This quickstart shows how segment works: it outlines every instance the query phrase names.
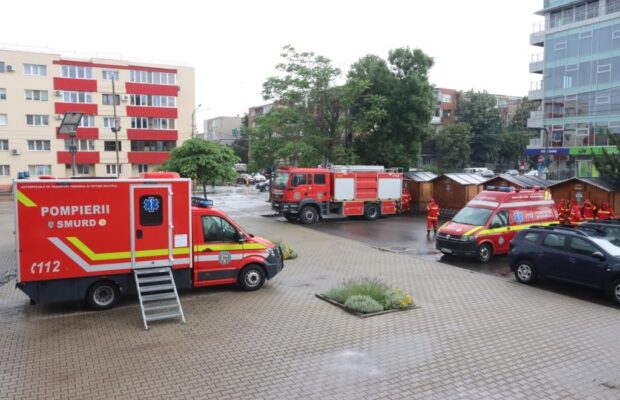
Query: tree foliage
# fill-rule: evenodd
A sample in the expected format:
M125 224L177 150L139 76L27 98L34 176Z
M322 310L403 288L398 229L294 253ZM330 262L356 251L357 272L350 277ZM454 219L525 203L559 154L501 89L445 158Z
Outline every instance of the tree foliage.
M469 125L462 123L458 123L448 126L440 130L436 136L436 150L439 155L438 162L438 166L443 170L452 171L461 169L467 166L470 154L470 143L472 134Z
M236 140L234 140L231 146L235 154L240 160L243 163L248 163L249 138L248 117L246 113L242 119L241 127L240 131Z
M458 110L457 114L460 122L467 123L470 127L472 134L471 153L470 160L472 164L495 163L498 161L498 156L501 146L501 136L502 126L500 114L496 105L496 101L495 97L485 92L475 92L472 90L461 95L459 99Z
M620 181L620 138L618 135L608 134L610 144L616 146L616 152L611 152L605 149L604 148L602 154L594 156L594 163L601 176Z
M183 143L183 145L172 150L169 158L162 167L166 170L178 172L183 176L190 178L203 186L203 191L206 198L206 183L221 183L235 180L237 175L234 169L234 164L238 162L239 158L235 155L231 147L214 142L200 139L191 139Z
M430 134L430 125L434 100L431 86L428 80L428 73L433 64L433 59L418 49L399 48L390 51L386 61L374 55L367 55L352 65L348 75L348 83L361 82L367 84L367 89L356 100L351 111L357 134L354 141L355 151L361 163L408 167L416 163L420 153L421 144Z
M527 130L527 121L530 117L530 112L537 110L540 106L540 101L531 101L526 97L524 97L516 111L514 116L510 122L508 128L512 131L522 131Z

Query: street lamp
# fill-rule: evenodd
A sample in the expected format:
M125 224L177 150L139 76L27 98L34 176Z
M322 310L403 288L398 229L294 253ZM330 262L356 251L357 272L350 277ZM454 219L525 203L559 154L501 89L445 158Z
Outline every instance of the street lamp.
M71 137L71 142L69 148L71 154L72 168L72 176L76 176L76 159L77 147L75 142L76 130L80 123L83 113L75 112L66 112L62 120L59 130L59 134L67 134Z
M118 133L120 130L120 122L117 117L116 108L117 103L116 99L115 86L115 76L116 75L112 74L112 90L113 108L114 124L111 129L115 136L116 163L116 172L117 178L120 177L119 151Z
M191 138L193 139L195 136L196 127L195 120L195 114L197 110L201 107L202 107L202 104L200 104L193 110L192 115L192 127Z

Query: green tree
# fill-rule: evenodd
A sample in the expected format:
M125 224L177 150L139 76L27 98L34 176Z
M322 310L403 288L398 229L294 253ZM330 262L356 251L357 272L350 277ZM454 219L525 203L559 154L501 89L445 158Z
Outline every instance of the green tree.
M539 101L530 101L527 97L523 97L522 101L516 111L514 116L510 122L508 128L512 131L522 131L527 130L527 121L530 117L530 112L539 109L541 105Z
M351 109L354 127L358 132L354 139L355 151L360 163L408 167L416 163L419 157L422 142L430 135L430 124L434 100L431 86L428 80L428 73L433 64L433 59L418 49L399 48L390 51L387 61L373 55L367 55L353 64L348 74L348 84L356 84L360 87L368 86L361 95L357 97Z
M459 170L467 166L470 154L470 143L472 134L469 125L464 123L457 123L448 126L440 130L436 136L436 151L438 155L438 167L442 170L446 171L455 170Z
M513 132L508 130L503 132L500 136L500 145L497 162L498 162L499 169L513 169L518 167L518 161L525 157L525 150L529 136L521 131L515 131Z
M612 145L616 147L611 149L603 149L602 154L594 156L594 163L601 176L620 181L620 139L619 135L612 134L608 134L611 146Z
M500 114L496 105L496 101L495 97L485 92L474 92L473 90L462 94L459 98L458 110L457 112L459 121L469 124L472 134L471 153L470 160L472 164L495 163L498 161L498 157L501 146L501 136L502 126Z
M234 164L238 162L239 158L235 155L231 147L214 142L200 139L191 139L183 143L183 145L172 150L170 154L170 158L164 163L163 169L171 171L179 172L182 176L190 178L202 185L204 196L207 196L206 185L209 183L221 183L235 180L237 175L234 169Z
M247 113L242 119L241 128L237 133L237 137L233 142L231 146L235 154L239 158L242 163L248 163L249 136L248 119Z

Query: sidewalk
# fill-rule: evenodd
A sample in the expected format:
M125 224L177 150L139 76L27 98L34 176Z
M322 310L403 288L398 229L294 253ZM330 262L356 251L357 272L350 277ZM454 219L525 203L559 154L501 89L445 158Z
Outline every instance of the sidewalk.
M138 307L133 298L117 309L100 313L81 310L74 306L33 307L10 283L0 288L0 398L110 398L317 399L614 399L620 398L620 347L616 344L620 325L620 311L516 283L428 261L381 251L293 224L240 214L236 220L251 232L273 239L283 239L299 253L299 258L287 263L283 272L257 292L244 293L228 288L190 291L181 297L188 325L169 322L155 324L149 332L142 331ZM412 292L420 309L361 320L313 297L343 279L362 276L380 277L388 283Z

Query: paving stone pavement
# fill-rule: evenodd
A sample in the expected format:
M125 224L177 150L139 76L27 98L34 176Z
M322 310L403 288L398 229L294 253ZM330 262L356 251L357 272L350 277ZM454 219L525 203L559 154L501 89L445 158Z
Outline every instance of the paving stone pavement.
M257 292L241 292L229 287L188 291L182 297L187 325L171 322L155 323L149 331L143 331L136 299L129 299L116 309L105 312L91 312L77 305L29 306L26 297L14 288L13 282L0 287L0 399L121 398L214 399L620 399L620 348L617 339L620 328L620 310L568 297L505 280L407 256L384 252L359 243L239 211L234 218L250 231L272 239L283 239L299 253L299 259L287 262L283 272ZM413 293L420 308L362 320L313 297L344 279L364 276L377 277ZM10 223L10 214L0 214L0 224ZM1 254L0 262L10 261L15 255ZM13 240L3 235L0 242Z

